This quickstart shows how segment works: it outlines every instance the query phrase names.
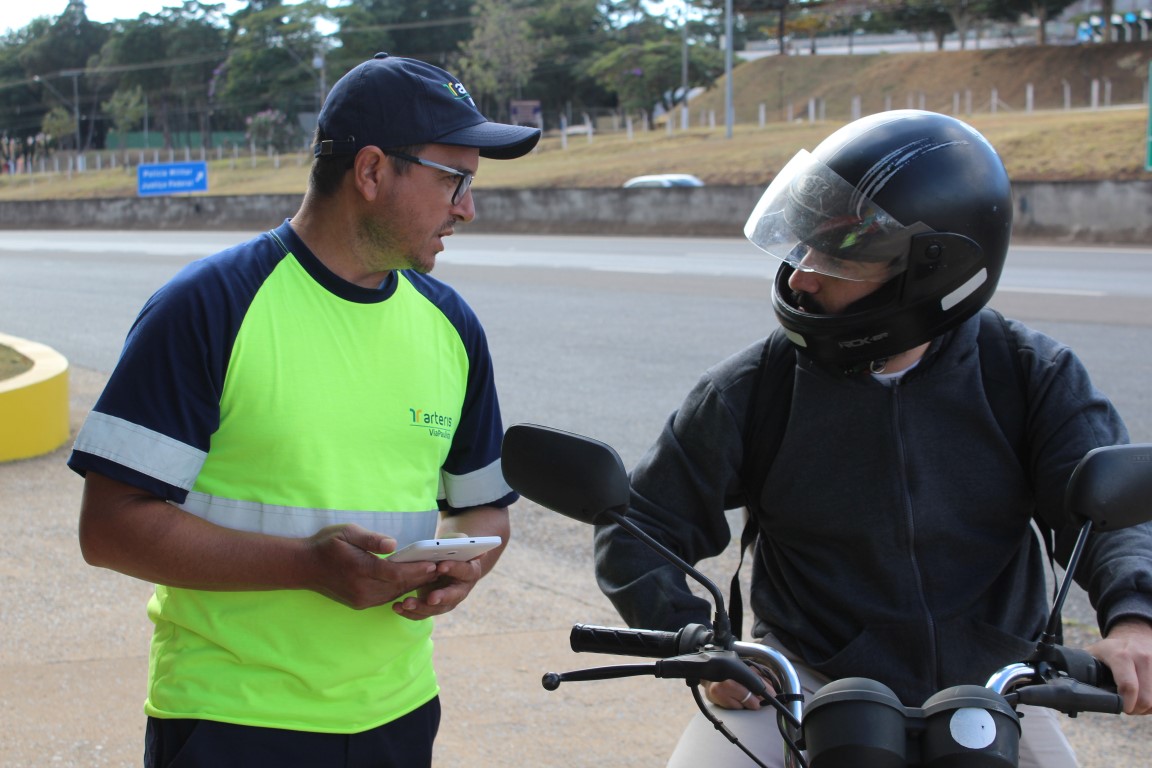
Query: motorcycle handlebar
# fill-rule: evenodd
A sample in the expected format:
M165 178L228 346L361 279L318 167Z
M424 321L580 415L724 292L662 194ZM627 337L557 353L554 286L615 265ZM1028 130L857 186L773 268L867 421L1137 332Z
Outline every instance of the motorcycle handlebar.
M1009 665L992 676L986 687L1015 704L1032 704L1071 714L1082 712L1121 713L1123 700L1114 690L1110 672L1106 666L1082 650L1049 645L1040 656L1031 662ZM570 632L570 644L573 651L671 660L676 657L699 652L713 641L712 631L703 625L691 624L675 632L576 624ZM799 683L790 664L772 649L757 644L736 642L732 648L740 655L764 663L781 678L776 681L778 691L799 692ZM681 676L669 668L663 671L653 668L645 673L657 676ZM645 674L638 668L630 668L629 674ZM1060 675L1045 673L1046 668L1059 670ZM592 674L605 677L603 670Z
M1102 662L1084 650L1056 645L1051 645L1038 650L1031 660L1035 663L1046 663L1081 683L1109 690L1115 690L1115 685L1110 669Z
M876 710L878 684L860 677L837 681L819 690L806 709L796 669L786 657L771 646L735 641L722 648L714 644L713 631L701 625L689 625L674 632L575 624L570 636L572 651L655 658L655 664L611 666L543 676L543 687L553 691L565 680L590 680L642 675L695 681L732 679L741 682L763 702L775 706L781 717L778 724L785 739L785 766L806 766L801 750L809 751L809 758L825 748L827 740L847 726L844 720L868 719ZM902 744L908 734L939 730L939 712L974 706L1007 723L1016 722L1015 707L1028 703L1074 716L1080 712L1121 713L1123 703L1111 684L1111 674L1107 667L1084 651L1048 645L1039 647L1031 659L1001 668L982 686L957 686L942 691L919 707L902 707L892 694L890 703L879 707L891 722L889 736ZM951 741L938 736L924 736L937 749L951 749ZM1003 748L1004 739L1011 740L1012 728L1003 728L1004 738L989 745L990 755ZM760 673L767 675L777 696L746 663L755 662ZM751 754L728 732L728 738ZM874 748L880 742L865 739ZM930 761L915 765L943 764ZM829 712L840 713L830 719Z
M573 651L663 659L695 651L711 642L712 632L702 625L691 624L676 632L599 626L595 625L575 624L570 632L570 646Z
M1122 697L1117 693L1110 669L1102 662L1083 650L1051 645L1040 649L1030 662L1010 665L1000 670L989 679L986 687L1002 696L1012 704L1029 704L1052 709L1073 716L1080 712L1096 712L1119 715L1123 709Z

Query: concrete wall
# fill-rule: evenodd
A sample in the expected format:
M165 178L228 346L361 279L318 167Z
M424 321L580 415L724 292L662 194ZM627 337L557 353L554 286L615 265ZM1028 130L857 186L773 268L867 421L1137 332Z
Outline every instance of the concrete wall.
M477 191L478 217L468 231L558 234L664 235L740 237L745 220L760 196L763 188L711 186L702 188L644 189L481 189ZM300 195L254 195L236 197L196 196L0 202L0 229L95 229L250 230L274 227L298 209ZM1016 209L1014 238L1066 242L1152 245L1152 180L1145 181L1092 183L1086 182L1018 183L1014 187Z
M1066 240L1071 242L1152 245L1152 181L1127 182L1076 182L1024 183L1014 185L1014 201L1015 205L1014 234L1024 238Z

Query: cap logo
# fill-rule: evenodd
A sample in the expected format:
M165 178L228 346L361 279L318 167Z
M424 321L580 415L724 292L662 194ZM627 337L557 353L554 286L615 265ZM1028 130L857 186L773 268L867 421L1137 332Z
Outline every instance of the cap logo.
M450 91L454 99L459 100L467 100L471 101L471 98L465 87L460 82L448 82L441 84Z

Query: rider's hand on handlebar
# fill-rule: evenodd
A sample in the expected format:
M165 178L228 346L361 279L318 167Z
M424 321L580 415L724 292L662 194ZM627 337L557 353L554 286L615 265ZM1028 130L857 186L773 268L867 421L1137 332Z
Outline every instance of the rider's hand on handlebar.
M1132 715L1152 714L1152 624L1137 617L1119 620L1111 629L1106 638L1085 649L1109 667L1116 684L1117 691L1123 699L1124 713Z
M739 709L758 710L762 708L761 700L749 691L746 687L732 680L718 682L702 681L702 685L706 697L715 705L725 709ZM766 680L769 690L772 691L772 685Z

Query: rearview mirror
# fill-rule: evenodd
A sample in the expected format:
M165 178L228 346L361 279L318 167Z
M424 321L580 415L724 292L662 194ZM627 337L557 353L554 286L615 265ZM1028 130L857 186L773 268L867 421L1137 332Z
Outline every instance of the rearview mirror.
M518 423L507 430L502 443L501 462L505 480L516 491L529 500L574 519L591 524L605 523L604 513L613 510L623 513L629 502L630 488L626 470L619 456L611 446L587 437L547 427Z
M1069 481L1066 493L1066 511L1071 520L1090 521L1094 530L1107 531L1134 526L1152 519L1152 444L1133 444L1101 447L1088 452L1076 467Z

